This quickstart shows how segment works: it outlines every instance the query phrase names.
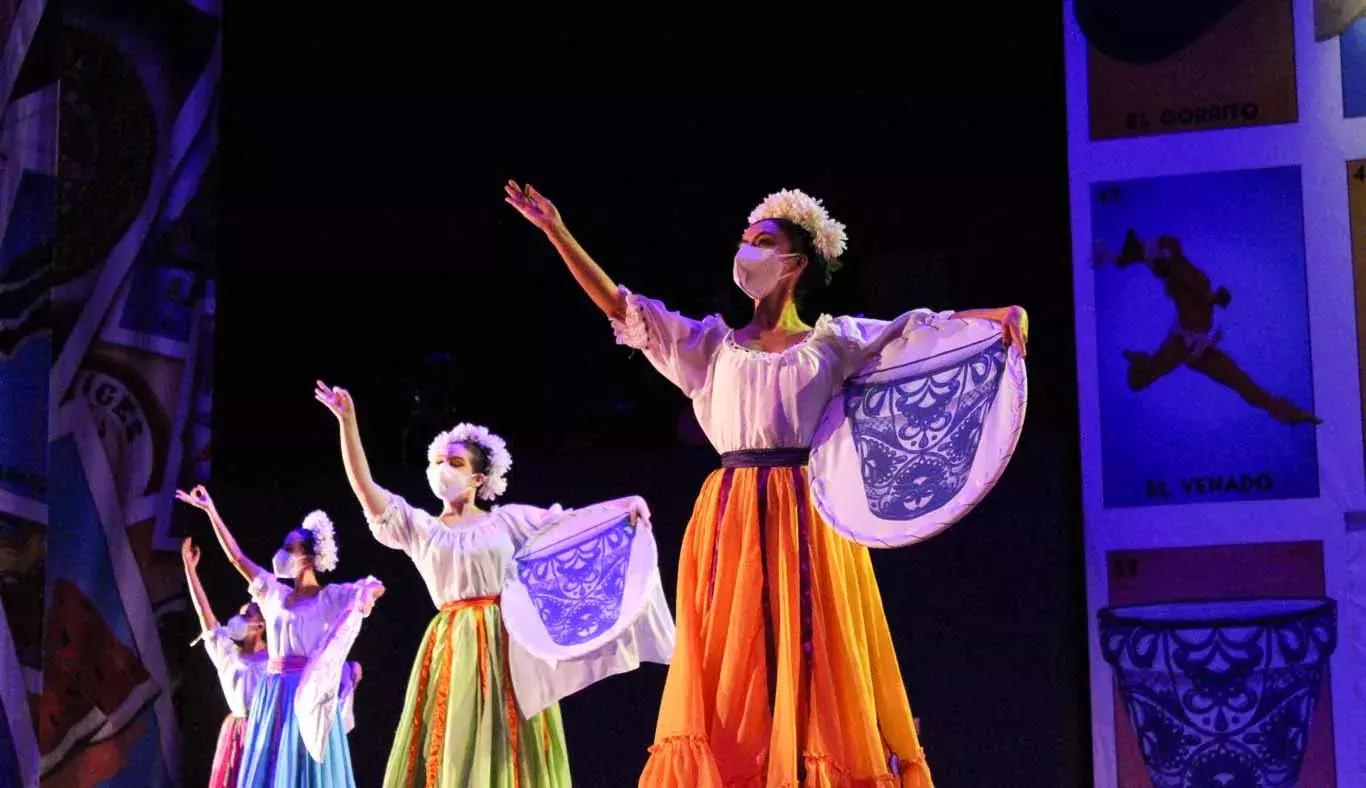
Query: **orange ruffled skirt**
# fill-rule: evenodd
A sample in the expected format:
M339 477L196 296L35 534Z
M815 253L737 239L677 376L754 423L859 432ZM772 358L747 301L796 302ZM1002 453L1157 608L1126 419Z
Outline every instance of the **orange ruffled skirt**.
M806 468L790 463L784 467L728 467L711 474L704 485L685 533L678 570L676 648L667 678L653 747L639 783L643 788L783 788L801 786L844 788L896 786L932 788L932 781L914 725L867 548L844 539L824 523L811 502Z

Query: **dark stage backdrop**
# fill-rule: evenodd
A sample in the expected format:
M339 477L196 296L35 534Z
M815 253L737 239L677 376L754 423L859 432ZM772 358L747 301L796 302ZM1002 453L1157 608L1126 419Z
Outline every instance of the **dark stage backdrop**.
M542 237L501 202L504 179L530 180L556 203L582 242L616 280L693 315L719 310L736 326L746 315L729 276L731 255L749 209L772 190L797 186L821 197L851 233L847 266L807 310L889 317L914 307L959 308L1023 303L1032 315L1030 417L1018 456L993 495L968 519L923 546L874 555L901 664L940 786L1079 786L1090 772L1085 692L1074 366L1060 61L1055 32L1033 43L1024 31L865 62L827 53L822 58L733 62L722 56L598 55L595 66L525 47L478 58L426 41L408 46L279 31L236 52L223 123L229 236L220 278L214 430L216 499L254 557L263 561L308 510L325 506L338 521L342 543L338 580L377 574L390 588L356 645L366 669L351 741L359 785L379 781L414 654L433 607L410 564L371 542L341 472L334 419L310 397L316 377L353 390L378 479L419 500L428 500L421 468L431 434L461 419L484 423L508 438L515 460L508 500L573 505L636 491L651 500L670 598L680 534L715 453L700 443L682 395L622 347ZM649 665L564 703L572 769L579 785L633 785L651 739L664 670ZM206 689L184 703L186 780L204 777L222 707L206 664L193 665ZM203 564L220 607L238 603L245 589L211 553Z

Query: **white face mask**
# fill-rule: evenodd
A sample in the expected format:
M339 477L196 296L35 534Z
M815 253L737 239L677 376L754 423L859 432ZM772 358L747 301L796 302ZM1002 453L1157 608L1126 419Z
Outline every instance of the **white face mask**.
M244 640L248 636L250 629L250 625L246 617L239 614L234 616L227 621L225 628L231 640L239 642Z
M444 502L456 501L474 486L471 475L466 471L444 463L437 465L429 465L426 471L430 489L435 496Z
M799 256L793 253L780 254L774 249L762 248L746 243L742 243L734 258L733 277L735 284L752 299L761 299L772 293L784 276L783 258Z
M284 579L293 579L300 573L301 557L282 548L274 554L272 561L272 569L276 577Z

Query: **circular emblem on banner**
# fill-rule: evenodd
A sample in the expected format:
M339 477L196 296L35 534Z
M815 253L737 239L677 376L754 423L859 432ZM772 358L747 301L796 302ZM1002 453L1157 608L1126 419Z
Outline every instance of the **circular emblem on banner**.
M96 349L85 360L75 384L76 391L88 402L110 467L123 498L127 500L154 492L161 484L169 449L169 417L144 376L150 371L139 369L117 355Z

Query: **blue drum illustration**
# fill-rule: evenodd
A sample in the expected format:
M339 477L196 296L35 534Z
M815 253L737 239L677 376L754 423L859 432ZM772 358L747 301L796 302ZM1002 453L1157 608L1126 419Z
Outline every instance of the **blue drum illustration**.
M1297 785L1322 678L1337 641L1336 604L1332 599L1264 599L1178 602L1113 607L1099 612L1102 654L1112 668L1149 775L1155 788L1292 788Z

